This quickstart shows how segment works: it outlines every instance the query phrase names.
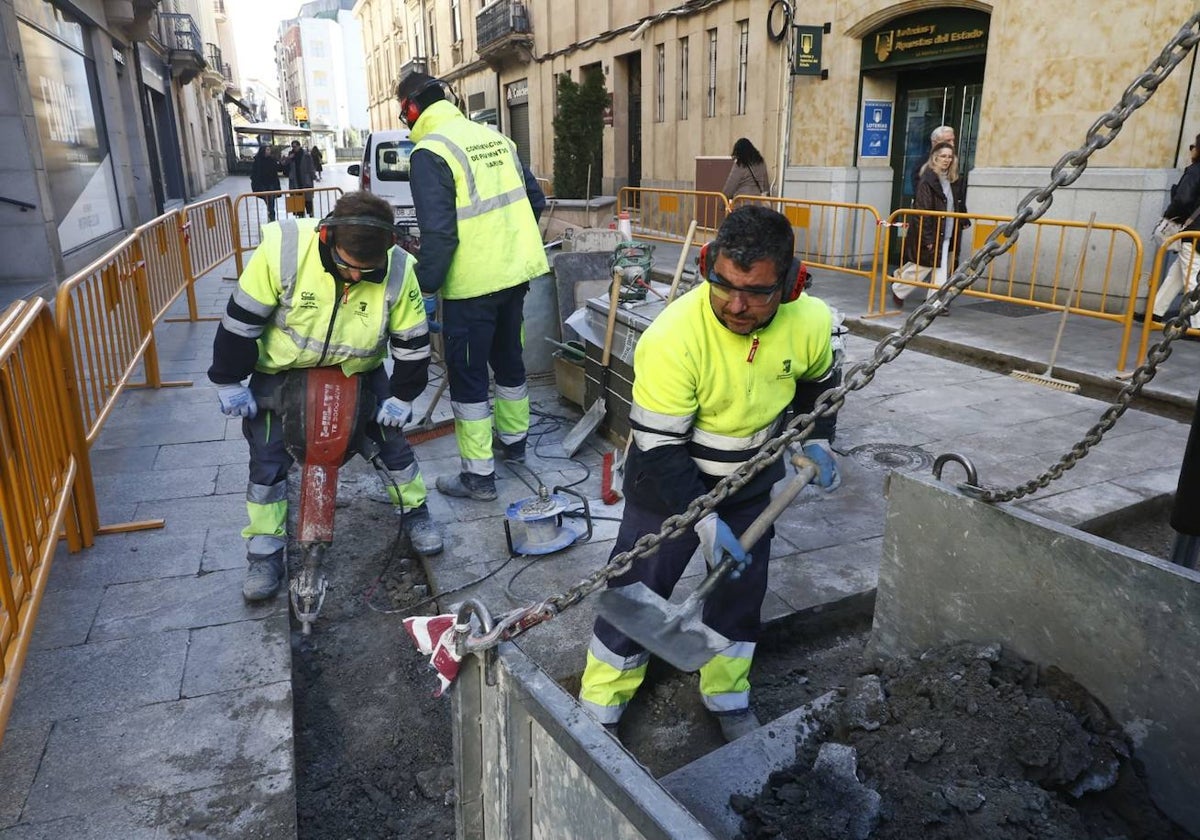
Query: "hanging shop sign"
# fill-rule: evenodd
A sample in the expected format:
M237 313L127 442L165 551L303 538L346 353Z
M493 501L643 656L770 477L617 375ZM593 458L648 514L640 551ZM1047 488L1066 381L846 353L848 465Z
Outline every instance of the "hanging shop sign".
M506 102L509 107L526 104L528 103L528 78L523 78L505 86L506 98Z
M866 100L863 104L862 133L860 151L860 158L885 158L889 157L890 136L893 108L893 103L889 101L880 101Z
M822 53L822 37L825 30L824 26L814 26L798 25L794 27L795 33L795 51L792 70L792 75L808 75L823 76L821 67Z
M862 43L862 69L866 71L982 56L986 55L990 18L987 13L963 9L924 11L898 18L864 37Z

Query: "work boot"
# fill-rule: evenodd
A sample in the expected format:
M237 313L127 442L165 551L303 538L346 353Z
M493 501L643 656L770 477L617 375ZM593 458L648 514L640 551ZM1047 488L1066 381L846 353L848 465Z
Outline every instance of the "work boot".
M426 504L422 503L418 508L405 512L403 522L403 529L410 541L414 550L419 554L427 556L439 554L443 551L443 538L440 527L434 522Z
M482 476L464 472L454 476L439 476L436 480L436 488L445 495L482 501L489 501L497 499L498 495L496 490L494 474Z
M514 444L502 444L502 451L504 460L509 463L525 464L526 460L526 440L524 439Z
M242 589L244 599L251 602L266 600L276 595L283 581L284 571L283 551L279 551L267 556L252 556L248 558L248 566Z
M748 709L717 715L723 737L727 742L731 742L760 728L761 724L753 711Z

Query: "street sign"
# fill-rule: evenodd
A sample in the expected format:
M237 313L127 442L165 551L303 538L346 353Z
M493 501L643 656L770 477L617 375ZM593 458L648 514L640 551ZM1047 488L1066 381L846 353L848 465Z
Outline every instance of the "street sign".
M308 121L308 112L306 106L293 106L293 118L298 121Z

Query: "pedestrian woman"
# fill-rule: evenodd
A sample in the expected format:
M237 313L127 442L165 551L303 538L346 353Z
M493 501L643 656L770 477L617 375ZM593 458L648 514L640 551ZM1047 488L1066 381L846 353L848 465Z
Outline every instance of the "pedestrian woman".
M749 140L743 137L736 141L732 150L733 166L722 190L728 200L737 195L768 195L770 191L770 184L766 165L761 154Z
M1197 283L1197 276L1200 271L1200 256L1192 239L1177 240L1178 249L1177 257L1165 274L1156 294L1152 309L1154 317L1159 320L1164 319L1176 295L1190 292ZM1180 224L1185 231L1200 231L1200 135L1197 135L1190 149L1192 162L1185 170L1179 182L1172 190L1170 202L1164 212L1164 217ZM1200 314L1194 314L1190 320L1190 329L1200 328Z
M323 168L323 157L320 148L314 145L311 150L310 154L312 159L316 181L320 181Z
M922 269L933 268L932 286L927 290L927 298L931 298L946 281L957 258L959 235L970 224L969 220L936 216L919 216L914 233L911 226L905 241L905 261L914 263ZM942 213L966 213L965 196L965 183L959 176L957 156L953 144L946 142L934 144L929 160L920 170L914 204L914 209ZM892 286L893 299L900 305L915 287L911 285L897 283Z
M268 144L264 143L259 146L258 151L252 163L251 174L251 190L256 193L271 193L260 196L266 205L268 217L268 222L274 222L276 218L276 201L278 197L280 188L279 171L279 162L272 153L272 148Z

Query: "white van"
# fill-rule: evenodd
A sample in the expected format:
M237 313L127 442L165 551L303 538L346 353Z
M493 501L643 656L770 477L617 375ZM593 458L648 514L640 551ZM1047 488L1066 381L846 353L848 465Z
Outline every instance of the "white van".
M407 129L374 131L368 135L361 164L354 164L347 168L348 174L359 177L359 188L372 193L388 201L394 208L396 225L415 228L416 220L409 178L409 159L414 147Z

